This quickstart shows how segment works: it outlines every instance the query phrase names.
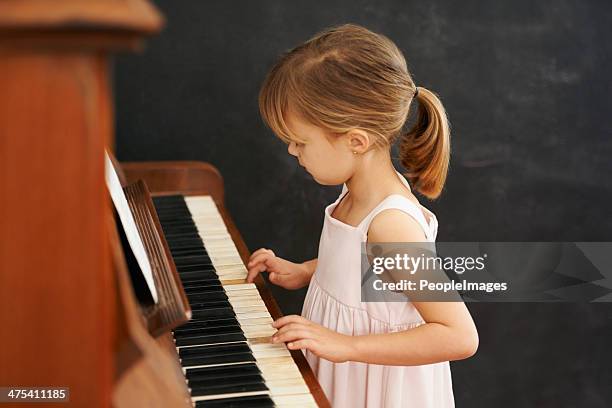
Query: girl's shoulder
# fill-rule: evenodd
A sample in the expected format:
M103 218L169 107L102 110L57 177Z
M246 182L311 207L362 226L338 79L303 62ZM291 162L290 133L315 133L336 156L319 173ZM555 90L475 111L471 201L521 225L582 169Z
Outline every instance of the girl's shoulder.
M421 211L414 202L407 197L400 195L395 195L388 201L393 201L390 205L380 209L374 214L372 214L371 220L367 226L367 232L368 240L372 242L424 242L430 240L431 229Z
M398 191L387 196L369 215L370 219L366 226L367 230L368 240L374 242L417 242L434 241L437 234L437 219L434 213L422 206L416 197L410 192Z

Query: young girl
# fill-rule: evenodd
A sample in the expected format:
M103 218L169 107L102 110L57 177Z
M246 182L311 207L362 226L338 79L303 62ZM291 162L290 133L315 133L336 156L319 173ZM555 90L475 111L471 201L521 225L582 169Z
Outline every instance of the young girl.
M263 118L275 133L289 144L288 150L319 184L344 186L341 195L325 211L318 258L299 264L282 259L269 249L262 248L253 253L248 265L250 282L259 273L267 270L272 283L288 289L295 289L309 285L301 316L291 315L279 319L272 324L277 330L272 342L287 342L289 348L303 351L333 407L404 407L427 408L454 407L449 361L467 358L474 354L478 345L477 331L465 305L460 302L397 302L361 303L361 242L434 242L437 234L437 220L434 214L419 204L413 189L431 199L439 196L446 178L450 153L449 127L443 106L435 94L414 84L402 54L389 38L355 25L343 25L323 32L284 55L270 71L261 89L259 102ZM401 139L401 160L411 184L393 168L389 148L401 132L414 99L419 103L416 126Z

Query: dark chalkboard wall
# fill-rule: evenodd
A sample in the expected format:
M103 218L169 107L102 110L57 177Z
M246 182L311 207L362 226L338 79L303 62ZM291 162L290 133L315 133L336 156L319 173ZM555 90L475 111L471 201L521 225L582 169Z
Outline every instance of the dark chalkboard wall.
M404 52L416 83L439 94L447 109L452 126L453 157L446 189L439 201L423 203L436 213L440 222L438 241L612 241L612 124L612 89L609 74L612 70L612 3L571 1L535 2L525 0L500 2L334 1L319 2L251 1L192 1L157 2L167 19L167 29L151 40L142 55L119 57L115 70L117 153L120 160L199 160L214 163L224 175L229 208L251 250L265 245L290 260L305 260L316 256L323 207L335 198L339 189L317 186L286 152L286 147L264 127L258 115L257 92L266 72L278 55L327 26L348 22L359 23L391 37ZM612 376L606 364L611 362L612 314L610 305L569 304L469 304L480 333L480 349L474 358L452 364L457 407L609 407L612 403ZM304 291L290 292L278 289L274 291L285 313L300 313Z

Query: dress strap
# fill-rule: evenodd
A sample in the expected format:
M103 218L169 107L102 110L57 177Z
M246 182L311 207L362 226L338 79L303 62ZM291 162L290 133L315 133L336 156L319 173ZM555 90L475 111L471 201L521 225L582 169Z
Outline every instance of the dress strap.
M376 216L383 211L390 209L396 209L404 212L411 216L420 224L424 231L426 239L429 241L435 241L437 228L435 216L430 212L431 218L430 224L427 222L421 208L409 199L408 198L398 194L394 194L387 197L366 216L357 227L363 232L366 237L371 223Z

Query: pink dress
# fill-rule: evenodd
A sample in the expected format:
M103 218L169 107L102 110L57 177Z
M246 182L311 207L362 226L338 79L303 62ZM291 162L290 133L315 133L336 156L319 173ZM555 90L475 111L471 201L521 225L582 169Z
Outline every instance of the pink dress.
M347 190L346 186L337 200L325 209L325 218L320 241L317 267L310 284L303 307L302 316L335 331L348 335L362 335L395 332L411 329L425 323L416 308L410 302L380 302L362 303L360 288L361 273L360 264L361 243L367 239L367 232L372 219L384 209L399 209L414 217L424 229L428 242L434 242L437 234L437 219L432 212L400 195L390 195L370 212L357 227L345 224L330 215ZM334 408L389 408L393 407L422 408L443 408L454 407L454 400L449 362L417 366L387 366L355 362L335 363L320 358L305 349L305 355L325 393ZM421 209L425 210L430 218L428 223ZM398 173L404 184L408 185L406 180Z

